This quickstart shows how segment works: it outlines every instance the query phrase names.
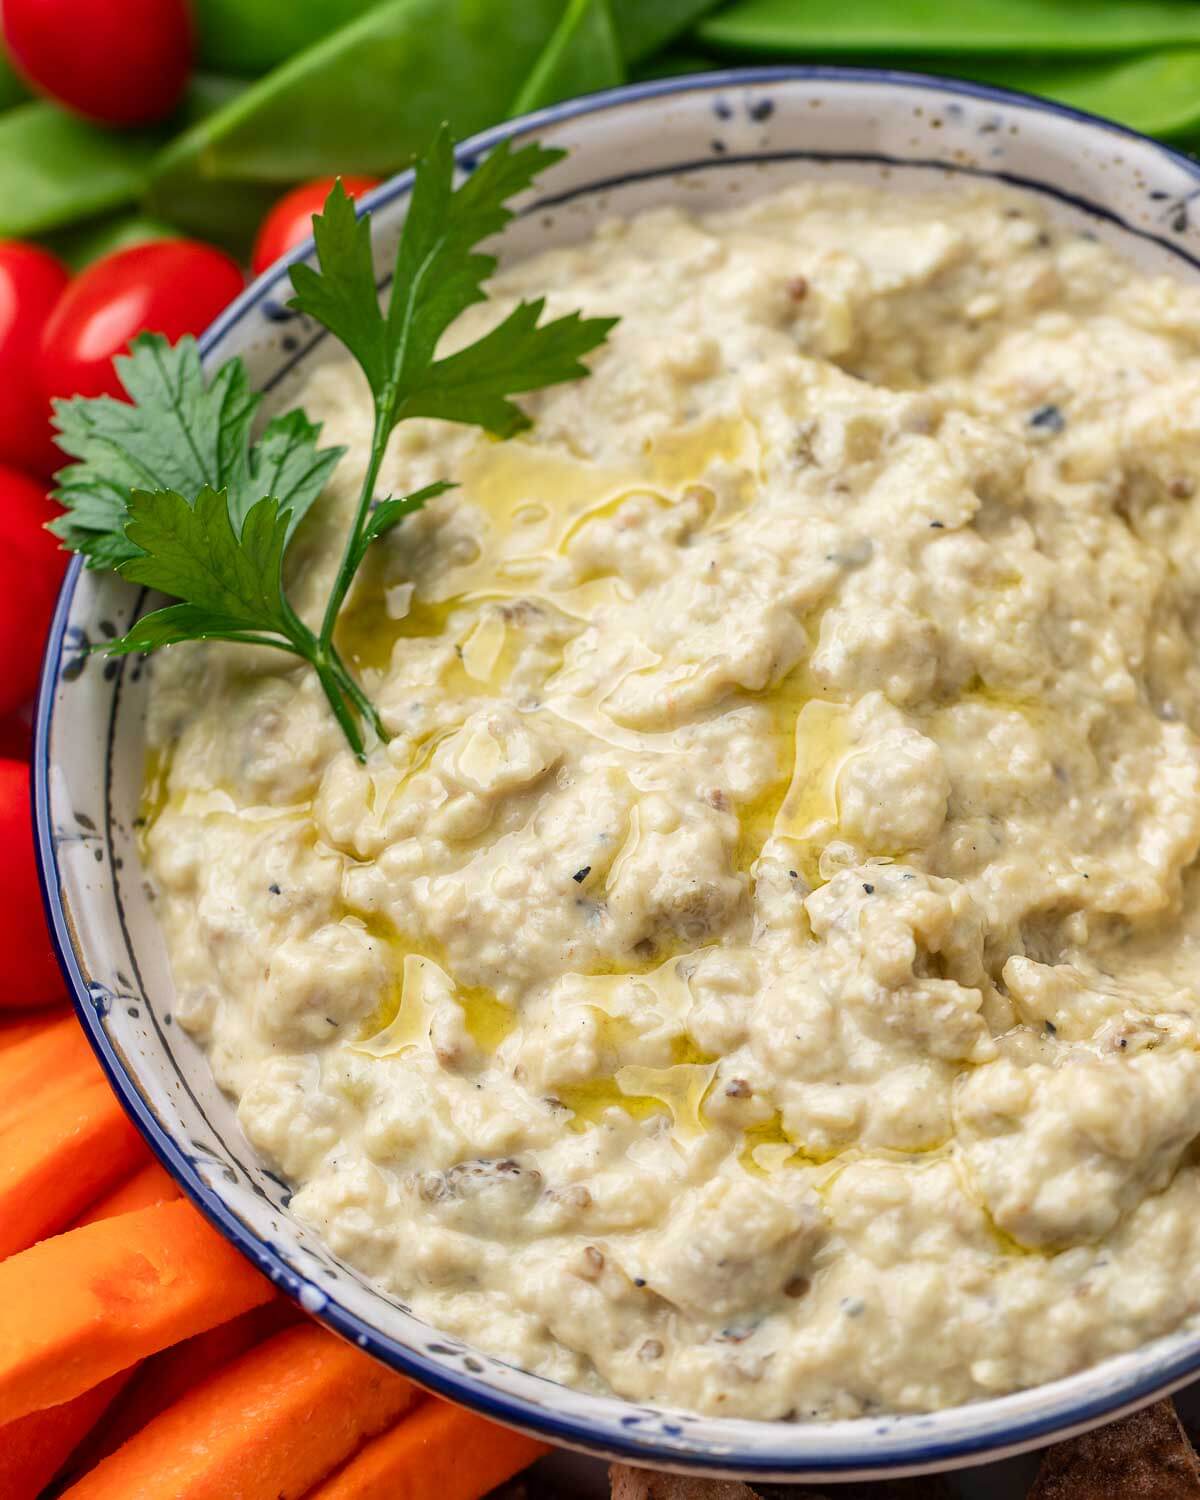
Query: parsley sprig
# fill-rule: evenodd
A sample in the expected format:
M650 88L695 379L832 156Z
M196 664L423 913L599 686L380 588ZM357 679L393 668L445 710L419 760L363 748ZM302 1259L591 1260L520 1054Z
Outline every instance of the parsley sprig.
M314 223L319 267L293 266L294 307L323 325L344 344L366 374L374 405L373 439L358 503L319 629L313 630L292 610L284 586L284 557L297 526L322 491L345 449L319 447L320 427L295 410L273 420L252 440L257 405L241 360L231 359L206 382L194 340L141 336L116 366L129 401L80 397L55 403L60 445L75 461L58 475L57 497L67 509L51 528L93 568L110 569L179 601L144 615L126 635L103 646L108 653L147 652L186 640L215 639L278 648L311 665L355 755L365 756L365 725L386 740L386 726L333 644L336 623L350 586L373 542L453 485L442 480L409 495L376 497L379 471L391 432L406 417L435 417L476 426L504 439L530 425L512 397L588 374L582 357L602 343L616 320L570 315L542 323L543 299L521 303L490 332L450 355L437 355L443 335L463 310L487 298L483 287L497 263L477 247L512 219L508 202L564 153L533 144L515 150L505 141L456 189L451 139L444 127L418 165L386 306L380 303L371 248L370 214L359 217L338 181Z

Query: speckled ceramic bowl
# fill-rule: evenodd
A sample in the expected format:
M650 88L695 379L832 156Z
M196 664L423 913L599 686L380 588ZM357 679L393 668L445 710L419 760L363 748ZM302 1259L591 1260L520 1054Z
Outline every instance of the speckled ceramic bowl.
M584 1394L524 1373L425 1324L341 1261L290 1213L288 1187L255 1157L196 1044L172 1020L174 988L134 843L149 670L137 659L104 660L85 647L126 629L145 604L142 592L110 575L84 574L76 562L67 579L49 643L37 723L35 798L38 841L49 917L82 1021L115 1087L149 1143L195 1204L263 1271L333 1329L437 1392L562 1445L679 1469L786 1478L872 1476L967 1464L1078 1430L1176 1387L1200 1370L1200 1331L1183 1332L1049 1386L940 1413L801 1425L706 1418ZM468 141L458 152L462 170L506 134L570 147L570 156L543 178L502 241L505 258L581 238L603 217L673 200L698 208L725 207L800 179L845 177L900 193L975 177L992 178L1036 192L1058 220L1094 231L1145 268L1194 276L1200 255L1200 167L1117 126L1039 101L979 86L897 73L809 68L733 72L634 86L547 110ZM273 410L289 404L308 369L331 352L332 340L284 307L291 288L280 264L260 278L207 334L202 345L210 367L238 352ZM412 183L406 173L371 194L380 267L390 263Z

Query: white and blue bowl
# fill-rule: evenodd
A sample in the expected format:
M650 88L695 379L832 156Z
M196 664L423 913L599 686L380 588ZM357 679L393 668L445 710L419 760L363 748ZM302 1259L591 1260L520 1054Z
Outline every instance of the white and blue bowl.
M144 607L144 592L112 575L85 573L76 562L68 573L49 642L37 719L34 813L47 910L75 1004L106 1072L151 1147L201 1211L278 1285L334 1330L429 1388L490 1417L592 1453L677 1469L785 1479L872 1477L970 1464L1078 1431L1177 1387L1200 1371L1200 1329L1184 1331L1050 1385L933 1414L794 1424L702 1417L579 1392L526 1373L429 1326L337 1257L289 1211L289 1188L255 1156L196 1044L173 1020L173 982L135 843L149 670L141 660L88 654L88 647L124 631ZM1063 223L1095 233L1145 269L1192 278L1200 266L1200 167L1169 149L1107 122L1036 99L970 84L892 72L810 67L749 70L646 83L551 108L478 136L458 149L463 172L502 137L535 138L570 150L527 198L499 248L505 259L585 237L601 219L669 201L700 209L725 208L801 179L847 178L901 193L982 177L1029 190ZM207 332L201 344L208 368L241 354L270 411L290 406L307 371L334 351L332 339L285 307L291 291L285 264L263 275ZM405 173L370 194L381 275L391 261L413 180Z

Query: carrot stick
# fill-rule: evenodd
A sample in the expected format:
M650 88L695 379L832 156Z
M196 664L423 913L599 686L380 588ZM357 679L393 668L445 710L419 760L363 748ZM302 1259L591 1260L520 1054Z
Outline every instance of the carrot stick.
M7 1500L34 1500L58 1473L77 1446L96 1425L131 1375L131 1371L117 1374L67 1403L30 1414L0 1429L0 1494Z
M61 1096L54 1095L34 1105L25 1117L0 1132L0 1258L13 1254L58 1231L101 1193L128 1174L144 1159L145 1146L105 1081L101 1078Z
M411 1383L317 1327L307 1325L284 1331L195 1388L64 1493L75 1500L203 1500L236 1496L238 1500L291 1500L304 1494L374 1434L392 1422L418 1398Z
M0 1019L0 1055L33 1036L43 1032L55 1023L56 1016L42 1012L21 1012L12 1014L11 1019Z
M0 1128L6 1128L43 1099L102 1076L81 1028L73 1014L69 1014L0 1052Z
M73 1222L71 1228L78 1228L108 1218L172 1200L180 1196L180 1188L169 1175L147 1152L148 1159L134 1173L98 1199Z
M121 1394L143 1367L131 1366L64 1404L34 1412L0 1429L0 1495L9 1500L33 1500L71 1457L71 1468L88 1468L85 1451L101 1430L106 1435L112 1432L114 1413L98 1428L99 1418L113 1407L122 1407ZM91 1206L72 1228L178 1196L178 1187L156 1162L152 1160ZM106 1452L119 1444L111 1443Z
M12 1421L30 1412L65 1402L142 1358L236 1316L273 1296L272 1286L186 1202L179 1199L69 1231L0 1263L0 1422Z
M72 1459L72 1470L87 1470L115 1451L199 1383L261 1343L300 1320L302 1315L293 1303L281 1297L162 1351L142 1364L102 1425Z
M550 1450L546 1443L492 1423L468 1411L432 1397L408 1417L368 1443L338 1471L312 1491L307 1500L476 1500Z
M182 1395L188 1388L302 1316L294 1304L279 1296L262 1305L168 1348L123 1372L125 1388L114 1402L103 1424L94 1428L71 1455L69 1473L79 1474L95 1465ZM157 1163L151 1162L79 1218L73 1228L179 1197L178 1186ZM0 1446L4 1438L4 1429L0 1429Z

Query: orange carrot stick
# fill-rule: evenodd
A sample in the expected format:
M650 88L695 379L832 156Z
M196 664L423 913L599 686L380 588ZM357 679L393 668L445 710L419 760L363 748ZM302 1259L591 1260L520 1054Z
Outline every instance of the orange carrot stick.
M57 1018L56 1013L38 1012L13 1012L10 1018L0 1019L0 1055L31 1037L42 1033L55 1023Z
M184 1200L165 1203L69 1231L0 1263L0 1422L12 1421L28 1413L65 1402L140 1359L242 1313L274 1295L271 1285Z
M143 1363L118 1401L114 1404L101 1428L97 1428L72 1460L71 1470L82 1472L106 1458L199 1383L255 1347L303 1318L298 1308L285 1298L280 1297L163 1351Z
M83 1456L90 1439L96 1439L98 1419L112 1408L122 1404L117 1399L139 1371L133 1365L64 1404L34 1412L0 1429L0 1495L7 1500L33 1500L71 1457L71 1468L90 1467ZM74 1227L175 1197L179 1191L171 1178L152 1160L95 1203ZM105 1434L111 1433L114 1418L112 1413L102 1426Z
M68 1014L0 1052L0 1128L7 1127L43 1099L102 1076L82 1030L73 1014Z
M279 1298L116 1374L66 1403L32 1413L0 1429L0 1495L6 1500L33 1500L63 1468L79 1474L109 1453L195 1382L284 1326L282 1319L301 1316L291 1303ZM179 1197L180 1190L171 1177L152 1159L138 1171L92 1205L73 1228Z
M236 1496L240 1500L290 1500L303 1495L369 1438L393 1421L418 1398L411 1383L321 1329L307 1324L281 1333L198 1386L65 1492L73 1500L200 1500Z
M178 1198L181 1194L180 1188L164 1169L147 1152L147 1160L134 1173L98 1199L72 1223L73 1229L105 1219Z
M35 1104L21 1120L0 1132L0 1258L14 1254L61 1229L98 1195L130 1173L144 1158L146 1147L105 1081L99 1079Z
M30 1414L0 1429L0 1494L7 1500L34 1500L58 1473L77 1446L96 1425L131 1375L131 1371L117 1374L67 1403Z
M432 1397L398 1424L366 1444L345 1466L312 1491L307 1500L460 1500L476 1500L550 1450L545 1443L490 1422L461 1408Z
M98 1431L111 1433L116 1412L110 1413L101 1430L97 1428L100 1416L125 1403L116 1400L142 1367L132 1366L68 1402L36 1412L0 1428L0 1495L7 1500L32 1500L72 1457L72 1468L90 1467L84 1456L90 1439L96 1439ZM152 1160L99 1200L71 1226L76 1227L179 1196L179 1189L162 1168ZM112 1442L105 1452L118 1445Z

